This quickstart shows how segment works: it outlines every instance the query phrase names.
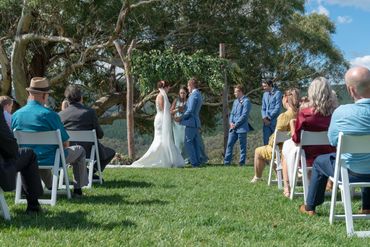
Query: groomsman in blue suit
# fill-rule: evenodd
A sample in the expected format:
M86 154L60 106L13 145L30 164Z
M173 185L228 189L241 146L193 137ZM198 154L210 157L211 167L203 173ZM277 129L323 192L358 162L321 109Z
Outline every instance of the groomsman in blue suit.
M240 146L240 157L239 164L244 165L246 160L247 142L247 132L251 131L250 126L248 123L248 119L249 113L251 109L251 104L248 98L244 94L244 90L243 86L238 84L234 88L234 94L236 98L233 104L231 112L229 118L229 122L230 126L227 146L225 154L224 163L226 165L230 165L232 159L233 147L237 140L239 138Z
M262 89L265 91L263 95L262 102L262 107L261 111L263 122L263 141L264 145L268 145L269 137L274 133L278 117L280 113L282 104L282 93L275 87L274 87L273 83L270 79L269 81L262 82Z
M200 110L203 102L202 96L198 88L198 82L195 78L191 78L188 82L187 86L190 93L186 106L185 112L182 116L175 119L175 120L180 122L182 125L186 126L185 131L185 146L186 150L190 157L190 161L193 167L199 167L201 163L200 158L200 134L199 130L201 126L199 115Z

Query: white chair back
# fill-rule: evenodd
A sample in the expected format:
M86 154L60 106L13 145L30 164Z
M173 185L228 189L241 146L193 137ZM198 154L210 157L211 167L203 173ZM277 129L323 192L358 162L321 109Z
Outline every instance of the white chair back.
M278 186L278 189L282 189L282 169L281 160L280 149L278 145L278 144L282 143L290 138L289 133L289 131L280 131L276 129L274 133L274 139L272 153L272 157L271 157L269 173L268 184L270 186L272 182L277 182ZM272 180L272 176L274 164L276 165L276 180Z
M102 183L102 175L100 161L100 156L98 146L98 140L96 134L96 130L94 129L92 130L68 130L67 132L69 136L69 141L74 142L88 142L92 143L91 154L90 152L90 157L87 161L89 170L88 179L89 177L89 182L87 186L87 188L92 188L93 178L94 164L97 163L97 168L99 176L99 181L101 185Z
M45 204L49 204L53 206L56 204L57 191L58 187L58 173L61 168L67 175L67 169L65 157L64 153L63 142L62 142L60 130L40 132L30 132L15 130L14 135L19 145L57 145L57 147L55 155L54 164L50 164L50 166L39 166L39 169L51 169L53 176L51 196L51 199L39 200L40 203ZM17 178L15 203L24 203L27 201L21 198L21 177L19 172ZM69 180L68 176L65 176L66 190L67 197L71 198L70 188L69 185Z
M292 200L294 197L294 195L300 195L303 193L296 193L296 187L298 172L299 171L302 173L302 180L303 190L304 202L306 205L309 182L307 171L309 168L307 167L306 156L305 152L303 148L305 146L329 145L330 144L328 137L328 131L321 131L317 132L301 130L301 136L300 143L297 150L296 155L295 162L293 168L293 180L291 184L291 190L290 199ZM299 170L299 162L301 165L301 169Z
M319 145L330 145L330 143L327 135L327 131L314 132L312 131L306 131L302 130L301 135L301 139L300 146L304 146Z
M342 154L346 153L357 154L370 154L370 135L351 135L343 134L343 132L339 133L338 141L336 159L333 183L333 188L331 202L329 220L332 225L335 219L345 219L346 223L347 236L370 237L370 231L354 231L353 219L361 219L365 218L369 219L370 215L360 214L353 214L352 210L351 189L358 187L370 187L370 182L366 182L352 183L349 182L348 170L343 164ZM345 215L335 214L336 201L338 187L341 191L342 199L344 206ZM342 181L339 180L341 174Z

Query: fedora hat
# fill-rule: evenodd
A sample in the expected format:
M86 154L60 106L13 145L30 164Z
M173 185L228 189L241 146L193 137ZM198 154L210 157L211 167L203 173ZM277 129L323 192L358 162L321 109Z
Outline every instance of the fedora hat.
M25 89L29 92L42 93L50 93L53 91L51 90L50 89L50 84L48 79L43 77L34 77L31 79L30 86Z

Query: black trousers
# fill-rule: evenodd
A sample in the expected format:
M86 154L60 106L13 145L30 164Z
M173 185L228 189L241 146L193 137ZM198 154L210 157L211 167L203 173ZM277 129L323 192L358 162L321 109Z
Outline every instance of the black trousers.
M101 145L100 147L99 145L100 162L101 166L101 170L102 172L105 168L110 162L114 157L116 153L114 149ZM97 165L95 162L94 169L95 170L97 171Z
M15 162L16 170L21 173L22 179L22 186L28 202L37 200L43 193L43 190L39 174L39 170L36 155L31 148L19 148L19 156Z

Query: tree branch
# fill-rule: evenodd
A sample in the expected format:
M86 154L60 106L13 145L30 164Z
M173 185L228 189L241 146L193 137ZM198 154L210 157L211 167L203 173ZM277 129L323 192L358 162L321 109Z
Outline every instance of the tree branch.
M20 40L29 41L33 41L37 40L37 41L56 42L63 42L67 43L74 44L73 40L69 38L61 36L47 36L39 35L31 33L27 33L29 34L23 34L16 38L19 38Z

